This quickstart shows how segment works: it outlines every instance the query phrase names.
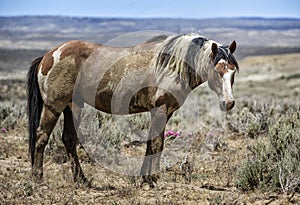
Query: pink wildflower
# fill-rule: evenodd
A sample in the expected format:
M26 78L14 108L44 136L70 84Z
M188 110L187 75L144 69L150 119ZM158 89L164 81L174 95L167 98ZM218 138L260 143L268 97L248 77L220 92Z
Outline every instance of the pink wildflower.
M7 131L7 129L6 128L2 128L1 131L1 132L6 133Z
M176 137L179 137L180 136L180 132L178 131L174 133L175 138Z

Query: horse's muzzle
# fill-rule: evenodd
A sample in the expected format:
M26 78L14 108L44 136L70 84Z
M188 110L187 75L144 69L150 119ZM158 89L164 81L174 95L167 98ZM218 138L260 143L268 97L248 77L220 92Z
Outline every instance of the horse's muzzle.
M232 101L220 101L220 109L223 111L227 111L231 110L234 106L235 105L235 101L234 100Z

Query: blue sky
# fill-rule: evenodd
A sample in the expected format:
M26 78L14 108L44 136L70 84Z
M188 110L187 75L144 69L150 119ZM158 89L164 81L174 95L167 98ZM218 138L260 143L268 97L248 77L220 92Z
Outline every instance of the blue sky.
M50 15L73 16L115 17L136 17L141 18L154 17L189 18L201 18L224 17L285 17L300 18L300 0L213 0L0 0L0 16L38 15Z

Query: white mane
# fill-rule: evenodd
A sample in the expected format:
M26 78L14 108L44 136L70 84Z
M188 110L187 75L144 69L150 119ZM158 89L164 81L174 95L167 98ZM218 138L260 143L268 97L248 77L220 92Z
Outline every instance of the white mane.
M158 54L156 57L156 65L157 69L163 69L171 71L175 74L179 76L179 78L189 83L192 81L202 82L207 79L207 70L213 65L210 58L211 50L211 46L214 41L205 38L197 34L187 34L189 35L173 36L169 36L158 48ZM202 44L198 45L194 40L199 38Z

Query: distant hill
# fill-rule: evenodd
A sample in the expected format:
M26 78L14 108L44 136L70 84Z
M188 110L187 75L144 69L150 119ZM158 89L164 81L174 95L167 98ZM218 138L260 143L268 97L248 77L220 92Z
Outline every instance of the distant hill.
M299 52L300 42L300 19L277 19L255 18L225 18L203 19L168 19L164 18L146 19L116 18L83 18L52 16L24 16L22 17L0 17L0 48L5 49L28 49L47 50L61 43L69 40L78 39L90 41L97 43L103 43L117 36L130 32L145 30L156 30L165 31L182 34L187 33L196 32L224 44L228 44L233 40L237 40L240 51L239 55L244 56L248 54L254 55L261 51L268 53L295 52Z

